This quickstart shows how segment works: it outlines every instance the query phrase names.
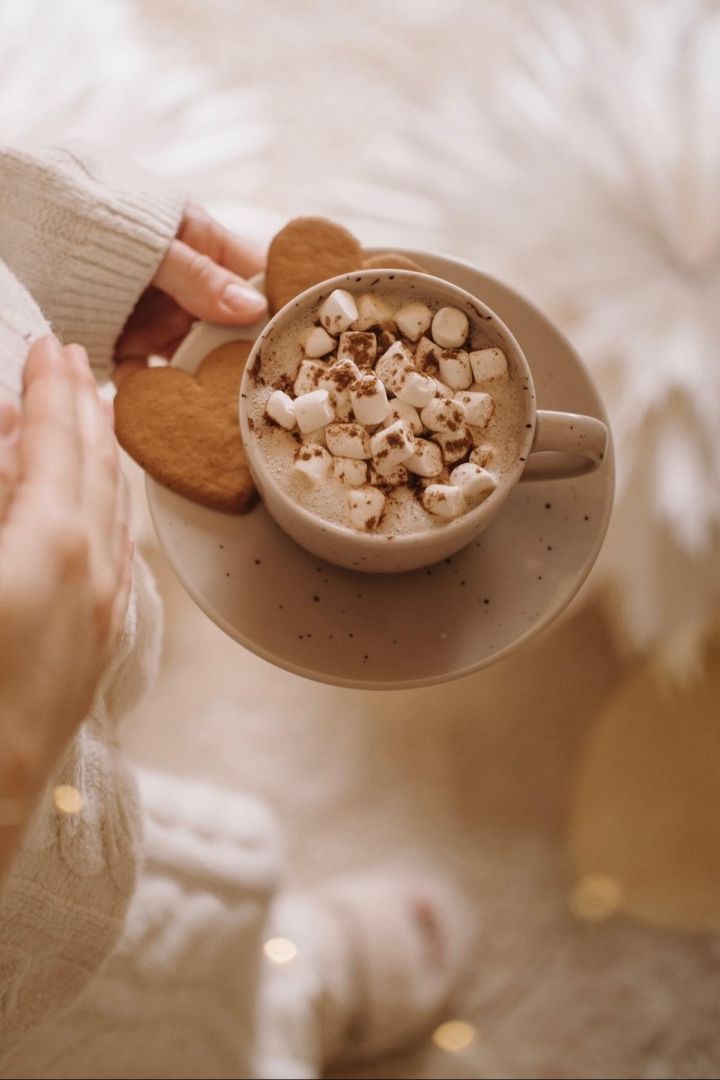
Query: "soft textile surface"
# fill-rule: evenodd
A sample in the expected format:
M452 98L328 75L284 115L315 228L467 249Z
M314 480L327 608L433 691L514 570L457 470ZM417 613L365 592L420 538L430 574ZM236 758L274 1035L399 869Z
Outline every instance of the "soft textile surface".
M153 700L134 716L127 742L138 758L255 790L268 798L287 825L296 879L389 860L436 861L469 890L484 928L456 1012L477 1025L477 1042L457 1057L432 1048L355 1076L714 1076L720 1067L718 1020L720 952L712 936L682 936L677 928L716 933L719 923L716 653L705 684L664 697L650 668L630 672L620 641L660 654L679 671L690 670L716 613L718 592L717 311L718 235L718 7L710 2L542 0L367 0L363 6L332 0L108 0L6 1L0 9L0 113L5 141L36 144L70 135L90 137L171 178L229 223L263 240L295 213L323 213L343 219L367 243L424 245L473 260L522 288L563 323L600 382L613 416L621 472L618 510L597 580L615 585L610 621L590 606L517 656L450 688L395 695L336 691L281 674L233 645L184 598L155 549L146 519L140 531L161 578L171 628L162 679ZM602 918L618 905L641 922Z
M638 650L656 649L680 673L693 668L720 595L720 457L715 433L720 419L720 369L715 361L720 275L720 64L720 9L708 0L606 0L600 5L578 0L366 0L361 10L347 2L279 0L254 5L245 0L107 0L102 4L8 0L0 11L1 111L5 139L37 142L73 133L119 148L179 183L239 227L265 239L288 217L306 211L335 215L357 230L364 242L426 245L474 260L527 292L563 323L595 374L608 401L618 446L620 497L601 575L614 585L615 629Z

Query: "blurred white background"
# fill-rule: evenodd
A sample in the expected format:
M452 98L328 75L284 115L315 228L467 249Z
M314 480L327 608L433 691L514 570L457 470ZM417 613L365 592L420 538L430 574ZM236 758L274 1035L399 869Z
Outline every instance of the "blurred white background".
M172 582L145 524L145 543L159 575L170 614L166 661L159 690L128 731L128 745L139 758L250 787L267 797L287 821L298 879L356 864L358 843L369 862L392 858L399 849L438 860L472 893L485 931L468 982L465 1015L478 1029L474 1045L454 1058L425 1047L410 1061L379 1066L376 1076L715 1076L720 1065L717 1006L720 974L720 868L717 611L720 594L720 362L720 6L712 0L367 0L361 5L337 0L112 0L4 0L0 8L0 119L3 141L30 146L82 135L164 176L240 231L265 242L292 215L320 212L348 224L366 244L425 246L471 260L520 289L560 323L592 370L608 403L617 444L620 489L609 540L591 584L564 624L522 653L522 680L515 658L440 692L367 695L306 684L242 652L202 618Z

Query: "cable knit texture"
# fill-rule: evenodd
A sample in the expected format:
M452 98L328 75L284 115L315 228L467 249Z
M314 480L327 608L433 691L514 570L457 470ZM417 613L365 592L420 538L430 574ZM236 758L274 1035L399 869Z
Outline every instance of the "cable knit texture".
M231 1078L268 1075L265 1063L256 1059L256 1009L259 999L261 940L269 903L277 882L282 855L277 829L262 806L252 798L149 772L139 774L146 836L145 864L128 912L126 930L117 947L82 995L65 1012L54 1011L0 1063L0 1078L135 1078L158 1077ZM305 1050L313 1024L309 1017L300 1038L298 1050ZM65 987L54 978L52 992L61 996Z
M79 341L87 348L93 366L100 378L109 374L113 347L140 294L150 281L180 223L184 201L176 194L137 172L129 173L126 164L101 157L93 150L79 143L52 149L39 156L0 146L0 254L16 277L26 286L63 342Z

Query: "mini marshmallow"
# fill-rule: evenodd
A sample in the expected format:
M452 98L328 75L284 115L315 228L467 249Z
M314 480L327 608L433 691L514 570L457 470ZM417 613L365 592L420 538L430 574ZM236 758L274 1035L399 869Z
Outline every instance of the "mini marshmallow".
M473 501L490 492L497 486L497 480L493 474L480 466L470 462L455 466L450 475L451 484L455 485L461 489L466 500Z
M326 371L326 365L320 361L314 360L302 360L299 367L295 380L293 388L293 392L296 398L318 388L319 381Z
M475 391L462 391L457 394L455 400L464 406L467 425L479 428L485 427L493 415L495 410L493 398L489 394Z
M414 363L420 369L434 376L439 372L439 355L441 350L432 340L425 336L422 336L416 346L414 354Z
M369 480L371 484L380 484L390 486L396 486L407 483L408 477L408 471L404 465L400 465L384 473L380 473L373 464L370 464L369 473Z
M366 425L373 425L382 423L387 415L389 406L385 386L381 380L373 373L368 373L359 378L351 385L349 393L354 414L359 422Z
M339 482L346 486L355 488L365 484L367 480L367 467L366 462L362 460L340 457L333 458L333 475Z
M331 352L335 349L336 342L327 332L322 326L311 328L305 342L304 349L306 356L313 358L321 357Z
M431 484L424 490L422 498L423 505L430 513L445 519L452 519L457 517L465 511L466 507L465 499L462 490L457 485Z
M389 404L388 412L384 420L384 425L389 426L393 423L399 420L404 422L412 431L414 435L418 435L422 434L423 426L420 415L415 407L395 397Z
M435 386L434 379L416 369L406 371L402 384L396 393L398 398L406 403L418 408L422 408L430 403L435 395Z
M410 302L402 307L395 313L394 320L396 326L403 336L413 342L417 341L430 327L432 320L432 312L426 305L420 302Z
M380 522L385 502L385 495L376 488L367 487L351 491L348 495L348 504L350 523L354 528L366 531L375 529Z
M437 443L441 449L443 460L446 464L451 464L461 460L466 455L472 444L471 436L468 429L464 428L454 433L448 432L439 432L432 436L433 441Z
M465 418L465 409L461 402L446 398L435 397L421 412L420 416L423 424L429 431L456 433L462 428Z
M332 423L326 429L325 435L327 445L332 454L336 456L362 460L371 457L370 438L365 430L359 423Z
M379 328L391 320L392 314L390 306L378 296L368 293L363 293L356 297L356 303L358 315L352 326L353 330L366 331L375 328Z
M275 390L268 399L265 408L266 414L276 423L287 430L292 430L296 425L296 421L294 403L293 399L286 393L280 390Z
M455 395L455 392L438 378L434 378L436 389L436 395L452 399Z
M347 390L360 376L360 369L350 359L337 357L338 359L329 364L323 369L318 385L329 390Z
M461 348L467 337L469 332L469 321L467 316L459 309L452 307L443 307L433 316L431 333L436 344L447 349Z
M347 359L361 368L372 368L376 358L377 342L375 334L368 332L346 331L340 334L337 357L339 361Z
M507 360L503 351L498 348L488 348L480 350L472 351L469 355L475 382L484 382L507 375Z
M351 361L346 359L342 360L338 359L328 366L321 376L318 383L319 387L324 388L329 391L336 419L344 421L349 420L352 412L352 408L349 390L350 385L359 377L360 372L357 366Z
M328 333L336 336L348 329L358 316L358 310L354 298L347 290L335 289L327 298L320 307L319 316L322 325Z
M388 427L376 432L370 439L370 446L374 468L382 475L390 472L412 455L415 450L415 440L411 429L402 421L398 420Z
M486 444L475 445L469 456L469 462L477 465L486 468L494 462L494 448Z
M450 350L444 350L440 353L439 362L440 378L453 390L463 390L469 388L472 383L472 371L468 353L460 348Z
M330 401L329 392L325 389L317 389L310 392L302 394L294 399L295 413L298 426L303 433L311 432L323 427L334 419L334 411Z
M408 373L414 370L412 356L407 347L401 342L395 340L379 358L375 367L375 373L382 381L388 390L397 394Z
M406 459L404 463L407 469L414 474L423 477L436 477L442 472L443 464L440 447L433 442L421 438L415 440L415 450L412 456Z
M330 390L330 398L333 408L335 416L335 420L341 422L349 422L352 417L352 406L349 391L340 391Z
M323 446L313 443L306 443L297 450L294 461L294 468L308 479L313 484L320 484L329 477L332 464L332 457Z

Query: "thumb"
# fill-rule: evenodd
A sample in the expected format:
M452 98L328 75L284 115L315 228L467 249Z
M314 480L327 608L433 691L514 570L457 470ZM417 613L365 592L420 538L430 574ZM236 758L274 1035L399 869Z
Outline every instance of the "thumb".
M153 284L171 297L185 310L196 317L213 322L244 325L254 322L264 314L267 306L265 298L242 278L221 266L208 256L198 252L182 241L174 239L153 280Z

